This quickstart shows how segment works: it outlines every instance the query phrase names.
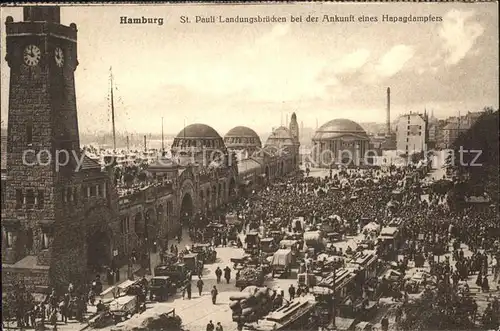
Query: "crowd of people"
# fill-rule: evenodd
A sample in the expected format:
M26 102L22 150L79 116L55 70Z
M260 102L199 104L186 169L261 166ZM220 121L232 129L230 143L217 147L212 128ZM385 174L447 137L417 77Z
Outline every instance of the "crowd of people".
M210 215L196 215L186 222L193 242L211 241L215 246L226 246L233 238L241 246L238 236L233 235L251 227L262 228L264 223L274 219L281 220L280 226L290 227L294 218L303 217L309 224L330 223L336 233L359 233L367 222L374 222L383 227L397 221L401 239L396 248L396 261L404 274L410 260L422 265L421 259L429 264L431 276L435 278L436 291L452 291L460 309L465 309L472 320L476 322L477 302L467 295L470 291L468 280L474 276L476 280L475 285L482 292L498 291L500 283L500 224L498 216L498 206L474 205L459 209L453 208L447 201L447 192L423 185L422 179L426 174L410 166L402 168L374 169L346 169L339 171L330 170L330 174L322 178L305 176L288 177L266 186L256 194L243 197ZM18 316L18 324L28 325L34 313L51 320L58 314L65 320L72 316L68 311L73 311L77 319L82 317L90 296L86 294L68 290L61 299L53 293L40 306L27 309L26 316ZM500 315L498 299L492 297L483 314L482 320L484 325L495 325ZM215 227L211 229L207 226L212 221L225 222L224 215L233 213L241 221L241 225ZM173 244L169 250L177 256L182 253ZM406 297L406 287L403 281L398 285ZM218 269L216 276L219 282L223 271ZM214 330L216 326L207 326L207 330ZM440 259L446 252L450 255ZM230 271L225 280L230 279Z
M497 291L499 286L500 228L497 206L487 204L467 206L456 210L449 202L448 192L422 181L426 174L410 166L402 168L375 169L348 169L333 173L323 178L303 176L287 178L266 187L258 193L239 200L226 211L236 213L243 222L246 229L249 224L262 225L272 219L280 219L282 224L290 226L292 220L302 216L310 223L333 223L333 231L358 233L368 220L386 226L397 221L401 239L398 244L396 257L398 266L408 266L409 260L422 266L426 261L430 268L430 274L437 279L436 284L450 284L450 290L457 294L463 293L463 287L468 288L467 282L472 277L476 278L476 286L480 292ZM462 307L471 313L477 311L477 303L466 294L460 301ZM498 303L494 299L485 310L484 315L493 316L498 315ZM407 296L407 286L403 277L400 286L402 297ZM451 253L452 260L443 256Z

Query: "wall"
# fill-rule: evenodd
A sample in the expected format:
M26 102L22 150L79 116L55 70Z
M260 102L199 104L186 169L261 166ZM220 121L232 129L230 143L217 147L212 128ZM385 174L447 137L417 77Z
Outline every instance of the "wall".
M418 152L426 150L426 123L420 114L410 114L401 116L398 120L396 138L397 143L396 146L397 150L401 153L405 153L409 155Z

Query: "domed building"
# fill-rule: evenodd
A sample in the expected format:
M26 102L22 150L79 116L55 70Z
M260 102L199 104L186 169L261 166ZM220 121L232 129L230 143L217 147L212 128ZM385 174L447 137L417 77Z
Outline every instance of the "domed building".
M277 163L269 169L266 169L266 176L275 177L284 175L298 169L299 163L299 152L300 144L298 138L287 128L283 126L280 126L272 132L266 141L264 148L264 153L280 160Z
M313 158L315 162L315 166L320 167L327 168L336 164L342 164L347 166L352 165L358 166L364 164L365 154L369 148L369 138L365 130L356 122L346 119L335 119L323 124L316 132L313 138Z
M174 140L171 148L171 152L174 159L181 163L185 163L189 160L200 163L201 162L206 165L210 164L213 160L226 154L227 150L223 140L216 130L209 126L204 124L192 124L187 126L182 130L178 134Z
M289 129L283 126L280 126L273 131L266 141L265 146L268 147L277 147L281 149L292 149L298 147L299 144L297 139L294 137Z
M230 150L235 152L240 155L240 159L246 159L261 149L262 145L260 138L255 131L250 128L243 126L238 126L228 131L224 138L224 142L226 147Z

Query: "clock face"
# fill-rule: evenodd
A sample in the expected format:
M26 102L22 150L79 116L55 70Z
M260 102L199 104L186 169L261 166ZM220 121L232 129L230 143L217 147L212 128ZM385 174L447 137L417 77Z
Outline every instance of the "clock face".
M57 47L56 49L55 47L54 55L55 61L58 67L62 67L64 63L64 56L63 52L61 48Z
M33 45L28 45L25 49L23 55L24 63L29 66L34 66L38 64L41 56L41 52L39 48L37 46Z

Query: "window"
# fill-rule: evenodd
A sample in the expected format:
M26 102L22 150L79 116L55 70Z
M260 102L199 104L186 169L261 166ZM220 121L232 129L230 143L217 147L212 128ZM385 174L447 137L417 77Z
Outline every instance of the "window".
M97 185L94 185L90 187L90 195L91 197L95 197L97 194Z
M13 242L14 240L12 231L8 230L4 230L5 236L5 243L7 248L12 248L13 246Z
M33 230L32 228L28 228L26 234L26 248L30 253L33 249Z
M38 190L38 209L43 209L44 207L44 191L42 190Z
M26 195L26 202L27 208L33 208L35 204L35 197L34 190L30 189L28 189Z
M407 128L408 132L410 130L410 126L408 124Z
M103 186L101 185L97 185L97 196L101 196L100 197L104 196L103 193Z
M406 138L406 142L409 142L409 138Z
M50 245L49 236L47 232L43 231L41 237L42 235L41 241L41 245L44 250L48 249Z
M30 145L32 144L33 132L33 124L31 119L29 119L26 125L26 134L27 144Z
M0 188L1 190L1 207L3 208L5 207L6 197L6 186L2 184Z
M123 217L121 221L121 230L122 234L127 234L128 232L128 219L127 217Z
M422 134L422 132L419 132L419 136L423 135Z
M68 202L72 201L73 197L72 196L72 190L71 188L67 188L66 191L66 201Z
M21 189L16 189L16 209L20 209L22 206L24 202L24 198L23 193Z

